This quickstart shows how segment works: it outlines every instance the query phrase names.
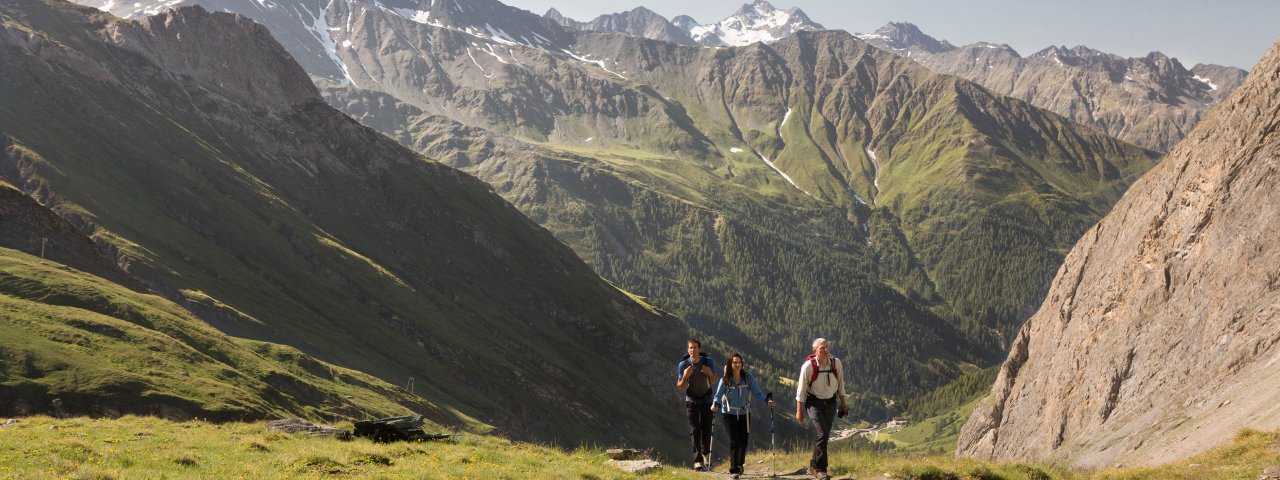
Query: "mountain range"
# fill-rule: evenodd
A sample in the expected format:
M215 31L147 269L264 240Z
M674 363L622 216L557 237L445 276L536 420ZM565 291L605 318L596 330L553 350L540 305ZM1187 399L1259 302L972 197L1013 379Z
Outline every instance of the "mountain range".
M1236 68L1201 63L1188 70L1176 60L1156 51L1140 58L1125 58L1086 47L1049 47L1024 58L1007 45L981 42L960 47L930 37L910 23L890 23L873 33L859 36L878 47L908 57L935 71L956 75L980 83L994 92L1018 98L1137 145L1164 152L1181 140L1200 120L1205 113L1239 86L1247 72Z
M1238 68L1202 63L1189 69L1158 51L1141 58L1125 58L1086 47L1049 47L1024 58L1006 44L982 42L958 47L925 34L914 24L893 21L873 33L857 35L874 46L912 59L932 70L962 77L980 84L997 93L1018 98L1137 145L1164 152L1185 136L1209 109L1237 88L1247 72ZM743 46L757 41L772 42L800 31L824 29L796 7L783 12L762 0L758 0L723 21L705 26L684 15L670 21L644 8L599 17L589 22L575 22L552 10L545 16L560 24L578 30L624 33L686 45Z
M566 247L473 177L408 150L326 105L310 78L265 29L244 17L186 6L133 22L57 0L21 0L0 5L0 72L7 82L0 96L0 170L27 219L0 223L9 250L3 250L6 320L3 377L4 396L23 395L38 413L49 407L36 404L57 396L69 413L150 413L163 406L222 419L290 413L332 417L415 411L442 425L545 441L679 444L669 363L659 349L683 343L685 325L604 281ZM50 256L98 277L33 259L31 225L39 225ZM121 351L131 341L154 349Z
M767 43L784 38L800 31L825 30L823 26L813 21L797 7L781 10L764 0L757 0L753 3L743 5L737 12L718 22L710 24L700 24L692 17L681 15L670 20L642 6L627 12L602 15L590 21L581 22L565 17L553 8L543 16L563 26L576 30L622 33L689 46L696 45L715 47L744 46L757 42Z

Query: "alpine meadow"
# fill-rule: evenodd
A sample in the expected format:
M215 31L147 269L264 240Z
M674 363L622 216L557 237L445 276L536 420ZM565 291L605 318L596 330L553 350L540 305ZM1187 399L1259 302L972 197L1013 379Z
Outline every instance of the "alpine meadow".
M74 0L0 1L0 426L0 477L29 478L723 478L1280 478L1280 369L1275 186L1280 59L1276 46L1251 70L1205 63L1188 68L1166 52L1128 58L1090 46L1050 46L1024 57L997 37L958 47L898 18L869 34L828 28L795 5L723 4L723 20L659 15L657 1L593 18L573 18L568 3L540 14L522 9L541 0ZM677 387L676 367L693 337L721 375L735 352L775 405L747 399L747 434L734 433L734 415L715 413L710 454L698 452L694 410L711 406ZM827 339L850 412L826 426L815 416L816 388L801 365L830 366L818 338ZM370 425L421 428L412 442ZM314 425L294 434L269 421L295 418Z

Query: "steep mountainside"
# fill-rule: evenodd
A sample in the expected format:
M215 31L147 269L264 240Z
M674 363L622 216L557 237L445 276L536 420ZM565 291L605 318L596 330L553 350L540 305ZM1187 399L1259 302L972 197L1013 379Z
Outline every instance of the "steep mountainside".
M1280 49L1277 42L1236 92L1218 107L1154 169L1135 184L1113 210L1074 247L1056 277L1046 303L1020 331L990 396L964 427L959 453L984 458L1056 460L1082 467L1162 463L1189 457L1229 441L1241 428L1274 429L1280 426L1280 368L1280 336L1280 192L1275 187L1280 175Z
M352 82L321 81L326 99L359 120L418 150L478 175L529 216L548 228L611 281L685 317L697 328L724 340L714 350L739 349L773 376L788 375L814 335L828 336L859 371L852 379L859 389L894 395L914 394L958 375L966 363L995 362L1005 341L1034 310L1069 244L1108 209L1128 182L1153 164L1155 155L1070 123L1054 115L878 50L844 32L801 32L773 43L721 49L687 47L621 34L577 32L566 45L551 47L435 21L438 14L355 0L328 8L325 27ZM548 20L528 14L532 26ZM473 8L498 10L478 0Z
M1024 58L1006 45L982 43L956 47L928 36L910 23L890 23L873 34L859 35L873 45L910 58L935 71L956 75L977 82L995 92L1021 99L1135 144L1164 152L1186 135L1209 109L1218 103L1240 84L1246 72L1236 68L1201 64L1188 71L1178 61L1155 51L1143 58L1125 58L1080 46L1073 48L1051 47Z
M471 422L392 385L361 373L320 362L290 347L227 337L179 306L151 294L119 268L87 237L70 223L0 179L0 325L0 415L13 416L33 414L115 416L123 414L153 415L176 419L198 417L219 420L270 418L287 416L363 418L420 412L441 425L463 425Z
M287 343L321 359L399 383L413 379L413 390L437 404L496 426L514 437L569 442L633 442L655 445L677 444L679 424L670 414L670 363L653 349L680 343L685 328L670 317L653 312L603 281L565 247L474 178L413 153L326 106L311 81L264 29L243 17L186 7L133 23L55 0L24 0L0 4L0 72L7 81L0 95L0 130L6 146L0 169L10 182L87 233L136 279L236 336Z

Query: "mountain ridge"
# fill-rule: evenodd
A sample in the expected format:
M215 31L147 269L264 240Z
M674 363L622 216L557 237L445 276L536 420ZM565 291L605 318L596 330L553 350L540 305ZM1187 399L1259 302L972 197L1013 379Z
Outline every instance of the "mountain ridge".
M977 82L998 93L1018 98L1135 144L1162 152L1167 150L1193 128L1203 114L1240 84L1246 72L1232 67L1205 65L1187 69L1177 61L1159 52L1152 52L1143 57L1125 58L1083 46L1072 47L1050 46L1024 58L1007 45L983 42L957 47L929 36L910 23L890 23L873 33L858 35L876 46L910 58L933 70L958 76Z

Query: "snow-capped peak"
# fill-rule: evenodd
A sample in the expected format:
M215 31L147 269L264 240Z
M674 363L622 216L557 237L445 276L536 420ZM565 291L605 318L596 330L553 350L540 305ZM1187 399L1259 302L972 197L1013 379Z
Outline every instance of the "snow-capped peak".
M797 7L786 10L778 9L765 0L757 0L753 3L745 5L733 15L717 23L688 27L690 36L701 44L712 46L742 46L757 42L771 42L791 35L800 30L823 30L823 26L814 22Z

